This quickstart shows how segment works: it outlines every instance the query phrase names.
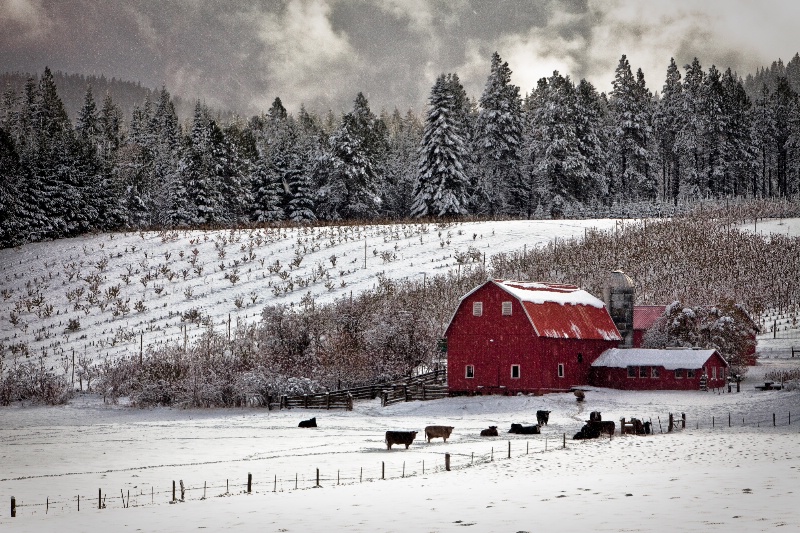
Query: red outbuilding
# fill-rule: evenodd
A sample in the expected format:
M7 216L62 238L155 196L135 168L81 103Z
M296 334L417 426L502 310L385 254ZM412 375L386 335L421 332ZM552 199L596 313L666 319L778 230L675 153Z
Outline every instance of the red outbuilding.
M622 338L603 302L585 291L573 285L495 280L489 280L463 297L445 333L447 340L448 382L451 393L501 393L565 391L576 385L589 384L591 363L606 350L618 346Z
M725 386L729 365L716 350L680 349L644 349L640 348L620 349L614 348L606 351L591 364L590 384L597 386L626 390L700 390L704 388L716 388Z
M666 305L640 305L633 308L633 341L632 346L636 348L642 347L643 336L664 313L666 309Z

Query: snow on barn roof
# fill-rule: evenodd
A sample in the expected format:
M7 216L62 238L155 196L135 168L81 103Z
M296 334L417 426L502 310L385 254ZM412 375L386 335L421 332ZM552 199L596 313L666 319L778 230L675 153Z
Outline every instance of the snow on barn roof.
M643 305L639 306L634 306L633 325L633 330L647 330L652 326L657 319L663 315L666 309L666 305Z
M539 304L548 302L552 303L576 305L587 305L598 308L604 307L604 303L584 290L572 285L535 282L525 282L506 280L493 280L521 301Z
M651 349L637 348L625 349L614 348L604 351L590 366L597 367L626 368L632 366L661 366L667 370L686 369L701 369L716 351L712 349L699 350L691 349Z
M514 281L506 280L492 280L495 284L519 300L526 312L537 335L541 337L569 339L589 339L617 341L622 339L602 301L574 285Z

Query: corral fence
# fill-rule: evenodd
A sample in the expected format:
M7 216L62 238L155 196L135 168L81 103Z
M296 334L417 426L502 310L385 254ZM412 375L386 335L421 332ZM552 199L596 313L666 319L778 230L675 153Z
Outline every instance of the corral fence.
M353 400L381 398L382 407L402 401L429 400L447 397L449 392L446 382L446 370L439 369L401 380L350 388L322 393L298 395L267 396L265 399L261 394L251 393L245 395L243 405L279 409L301 408L308 409L338 409L353 410Z

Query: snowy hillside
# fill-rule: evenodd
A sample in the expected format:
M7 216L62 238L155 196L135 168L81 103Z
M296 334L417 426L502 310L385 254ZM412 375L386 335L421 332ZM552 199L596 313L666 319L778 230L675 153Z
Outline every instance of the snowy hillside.
M612 219L595 220L475 222L459 223L312 227L222 231L178 231L99 234L0 250L0 343L21 353L26 345L31 356L45 355L45 364L66 369L73 356L90 361L127 354L133 355L168 342L193 342L210 322L220 331L241 321L255 322L265 304L296 304L309 295L321 303L374 287L378 275L393 279L428 276L488 264L493 254L541 246L555 239L582 237L588 228L609 229L617 223Z

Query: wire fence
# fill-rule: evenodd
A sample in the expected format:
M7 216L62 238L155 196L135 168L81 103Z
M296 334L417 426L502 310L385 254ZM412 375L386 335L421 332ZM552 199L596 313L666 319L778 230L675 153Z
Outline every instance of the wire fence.
M141 488L133 491L120 489L119 494L98 489L97 495L77 494L73 496L59 496L53 500L48 496L37 502L11 499L11 517L22 515L30 516L42 512L77 512L95 509L139 507L169 503L174 504L190 501L200 501L214 497L227 497L245 494L266 494L356 484L437 474L453 470L460 470L497 461L514 459L538 453L544 453L580 446L584 440L574 440L564 433L554 437L548 436L531 440L494 441L488 452L478 453L431 452L435 460L381 462L367 467L323 470L316 468L311 472L295 473L293 477L265 472L250 473L237 479L190 485L185 485L183 480L172 481L172 486L164 490L151 485L148 490ZM783 413L726 413L694 418L670 413L662 420L660 416L650 420L650 433L667 433L690 430L720 430L745 427L756 428L783 427L792 425L792 414L788 411ZM628 432L623 418L615 436L621 436ZM795 414L794 425L799 423Z

